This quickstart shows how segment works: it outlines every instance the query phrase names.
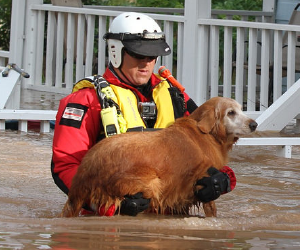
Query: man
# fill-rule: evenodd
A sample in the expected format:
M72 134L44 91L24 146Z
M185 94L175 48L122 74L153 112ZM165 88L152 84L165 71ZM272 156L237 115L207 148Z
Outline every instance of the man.
M180 92L178 88L174 86L163 78L153 73L154 67L158 56L165 56L171 53L171 49L165 41L165 37L157 23L151 17L138 13L129 12L121 14L115 18L111 24L109 31L104 37L107 41L110 62L102 78L97 76L83 79L74 86L73 93L62 99L58 110L53 141L53 154L51 166L52 174L55 182L60 189L67 194L73 178L82 159L88 150L98 141L106 136L110 136L119 131L124 132L134 129L149 129L164 128L173 123L176 118L188 115L198 107L187 94ZM235 185L235 177L233 171L226 166L222 172L210 167L208 174L212 177L206 177L198 181L195 185L202 185L205 187L195 194L198 199L205 202L217 199L220 195L233 189ZM148 208L149 200L143 198L142 193L123 198L120 214L134 215ZM86 201L87 205L83 213L90 209L93 214L110 216L116 214L113 205L105 212L103 207L98 208ZM107 120L112 121L119 121L112 124L107 124Z

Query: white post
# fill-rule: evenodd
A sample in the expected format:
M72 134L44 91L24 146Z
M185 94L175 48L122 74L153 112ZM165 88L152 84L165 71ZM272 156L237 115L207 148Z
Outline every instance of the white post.
M270 12L275 12L275 0L263 0L263 11ZM275 18L275 15L272 17Z
M0 131L1 131L5 130L5 120L0 120Z
M203 91L206 89L208 81L208 36L209 32L207 27L202 27L198 28L197 20L200 18L211 18L211 0L185 0L185 9L184 13L185 17L184 30L184 35L183 42L185 51L183 53L183 60L182 83L186 89L187 92L191 97L198 105L202 103L206 100L206 91Z
M24 41L24 35L25 5L26 1L22 0L12 0L11 25L10 36L9 59L9 63L15 63L22 68ZM13 88L10 95L10 101L9 108L20 108L20 90L21 86L18 80L18 85L15 81L15 87L11 82L11 86L7 86L8 89Z
M26 1L22 0L13 0L12 3L11 23L10 40L10 47L9 62L12 63L16 63L20 68L22 65L22 60L24 41L24 37L25 9L25 5Z
M26 120L20 120L18 123L18 130L22 132L26 132L27 134L28 128L28 121Z
M276 149L276 155L280 157L291 158L292 158L292 146L290 145L285 145L283 146L277 146Z
M35 77L36 55L37 47L36 45L38 21L38 14L36 11L32 11L31 9L31 5L36 4L43 4L43 0L26 0L26 7L25 5L26 14L25 19L21 21L26 24L25 25L25 35L23 59L23 65L22 65L25 71L29 73L30 77L31 78L27 79L26 84L34 85L35 81ZM21 3L21 0L17 1ZM38 25L42 25L44 24L40 24Z
M44 120L45 121L40 121L40 133L49 133L50 131L50 121Z

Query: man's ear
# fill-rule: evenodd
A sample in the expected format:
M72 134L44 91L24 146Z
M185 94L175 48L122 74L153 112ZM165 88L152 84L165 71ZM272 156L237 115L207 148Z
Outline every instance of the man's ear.
M209 107L202 113L202 117L200 120L197 124L198 127L202 133L206 134L210 133L215 126L216 122L215 111L214 107Z

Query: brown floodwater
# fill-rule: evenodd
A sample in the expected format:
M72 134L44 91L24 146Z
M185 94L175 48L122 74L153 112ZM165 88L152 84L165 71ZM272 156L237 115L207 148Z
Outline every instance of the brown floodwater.
M7 130L0 132L0 249L252 249L300 249L300 147L294 145L291 160L275 156L276 148L271 146L234 146L229 166L233 168L237 177L237 186L231 193L221 196L216 202L218 210L218 218L203 218L203 210L193 212L194 216L165 216L152 214L133 216L60 218L59 215L67 197L57 188L52 179L50 170L51 148L53 133L42 135L35 131L23 133ZM41 102L48 102L47 106L52 105L53 109L57 108L57 100L51 101L36 97L32 103L23 98L23 103L35 104L39 106Z

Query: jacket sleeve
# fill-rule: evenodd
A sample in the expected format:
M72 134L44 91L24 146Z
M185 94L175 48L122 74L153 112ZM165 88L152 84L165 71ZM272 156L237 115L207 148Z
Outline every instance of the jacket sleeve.
M231 191L235 188L236 184L236 177L234 172L230 167L226 166L225 166L221 169L220 170L220 171L227 174L230 180L230 189Z
M94 89L86 88L73 93L61 100L56 118L55 130L53 140L53 153L51 167L52 175L55 182L61 190L67 194L72 182L73 177L76 173L82 159L88 150L96 143L100 133L100 106L97 95Z
M184 92L183 95L184 93L184 97L186 105L186 111L184 116L188 116L196 109L197 109L198 106L197 105L193 100L193 99L190 98L187 93Z

